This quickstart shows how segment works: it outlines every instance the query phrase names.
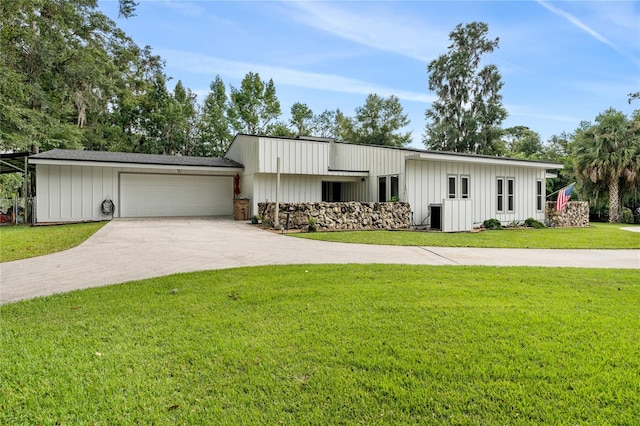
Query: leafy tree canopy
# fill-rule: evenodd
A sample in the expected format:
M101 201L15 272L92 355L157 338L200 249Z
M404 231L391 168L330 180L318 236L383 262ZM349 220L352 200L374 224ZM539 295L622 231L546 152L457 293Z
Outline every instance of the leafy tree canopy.
M397 97L393 95L386 99L375 94L369 94L363 107L357 107L355 111L355 116L351 122L353 126L350 130L352 133L352 139L344 139L350 142L362 144L385 145L389 146L402 147L408 145L411 139L411 132L403 133L399 130L408 125L410 122L406 114L403 113L403 109Z
M429 89L437 94L437 99L426 112L427 123L423 142L428 149L493 155L501 153L500 134L500 125L507 116L507 111L503 108L500 91L503 86L500 73L495 65L487 65L480 68L483 57L498 48L499 38L488 39L488 25L481 22L474 22L464 25L460 23L450 35L451 44L447 53L440 56L428 65L429 79Z
M597 196L602 188L606 188L608 193L609 209L609 222L620 222L621 196L626 190L634 188L639 179L640 173L640 111L636 111L630 120L621 112L611 108L597 116L594 123L582 123L575 134L572 151L576 173L591 191L591 196Z

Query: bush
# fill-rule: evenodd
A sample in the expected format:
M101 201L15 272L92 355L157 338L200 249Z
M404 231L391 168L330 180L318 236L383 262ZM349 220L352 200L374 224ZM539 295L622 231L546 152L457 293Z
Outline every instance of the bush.
M525 220L525 226L537 229L545 228L545 224L535 219L530 217Z
M311 216L309 216L309 221L308 232L315 232L317 231L316 220Z
M640 207L637 207L635 210L634 214L635 218L635 222L636 224L640 224Z
M623 208L622 211L621 219L622 223L631 224L635 223L634 222L634 216L632 211L628 208Z
M483 222L483 227L484 227L491 230L498 230L502 229L502 226L500 221L494 218L490 219L488 219Z

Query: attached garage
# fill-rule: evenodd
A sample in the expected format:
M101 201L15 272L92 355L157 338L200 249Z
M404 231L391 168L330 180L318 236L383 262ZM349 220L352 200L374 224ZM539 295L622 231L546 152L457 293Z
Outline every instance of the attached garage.
M216 216L233 215L233 178L229 176L180 175L139 173L120 173L120 215L125 218L140 217L179 216Z
M233 215L234 176L243 172L243 166L235 161L219 158L188 157L123 153L63 150L53 150L31 156L28 162L36 167L36 221L40 223L90 221L124 217L229 216ZM105 200L112 201L113 213L103 211L102 207Z

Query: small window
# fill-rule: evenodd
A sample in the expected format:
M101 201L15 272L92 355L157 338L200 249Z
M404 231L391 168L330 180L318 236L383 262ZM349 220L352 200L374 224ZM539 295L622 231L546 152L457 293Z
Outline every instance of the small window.
M390 179L390 199L393 201L399 201L399 180L398 176L391 176Z
M537 203L536 201L537 207L537 211L542 211L543 209L543 185L542 180L537 180L536 185L536 197Z
M503 212L504 210L504 179L502 178L498 178L497 181L497 211L499 212Z
M456 177L454 176L449 176L448 179L448 198L453 199L451 198L456 198Z
M342 201L341 196L342 184L339 182L332 182L322 181L322 202L338 202Z
M470 187L469 189L470 177L468 176L461 176L461 187L460 192L461 198L466 199L470 198L470 193L469 195Z
M514 193L515 187L513 178L509 178L508 180L507 178L507 208L509 212L515 211L514 210Z
M387 177L383 176L378 178L378 182L379 202L386 202L387 200L386 195L387 191L387 187L386 183Z

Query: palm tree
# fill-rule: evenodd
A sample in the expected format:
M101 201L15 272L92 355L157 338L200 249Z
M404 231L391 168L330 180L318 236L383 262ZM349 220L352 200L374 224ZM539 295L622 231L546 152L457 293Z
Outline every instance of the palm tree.
M577 130L574 141L574 167L578 176L595 184L605 185L608 189L609 197L609 222L620 222L620 194L621 184L633 187L638 179L640 168L640 118L637 113L631 121L621 112L611 108L597 116L594 125L583 125Z

